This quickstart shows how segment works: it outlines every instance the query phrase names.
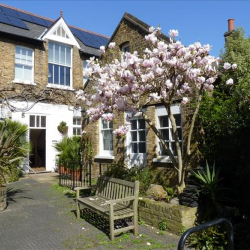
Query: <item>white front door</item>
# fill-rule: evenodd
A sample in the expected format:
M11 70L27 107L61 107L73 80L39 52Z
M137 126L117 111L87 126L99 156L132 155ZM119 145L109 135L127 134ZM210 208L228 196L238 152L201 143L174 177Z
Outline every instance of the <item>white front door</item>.
M129 168L132 167L138 166L142 167L146 165L147 154L146 151L146 124L144 119L140 117L135 117L130 120L131 123L129 132L128 133L126 138L127 146L127 154L126 161Z

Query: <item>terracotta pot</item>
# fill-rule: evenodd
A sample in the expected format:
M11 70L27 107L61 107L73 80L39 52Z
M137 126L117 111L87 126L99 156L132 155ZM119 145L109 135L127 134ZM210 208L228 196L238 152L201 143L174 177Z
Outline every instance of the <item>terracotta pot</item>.
M81 181L81 170L71 170L71 180L77 181Z
M59 174L65 174L65 175L69 174L70 170L66 167L60 165L59 168Z

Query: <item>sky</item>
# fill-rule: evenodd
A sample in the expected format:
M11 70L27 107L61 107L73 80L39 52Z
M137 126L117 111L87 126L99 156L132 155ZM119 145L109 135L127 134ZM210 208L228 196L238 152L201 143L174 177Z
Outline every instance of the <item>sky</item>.
M239 26L245 29L246 36L250 35L250 21L249 17L250 1L227 1L223 0L211 1L205 1L201 0L193 1L190 0L182 1L177 0L173 1L169 0L155 1L88 1L66 1L68 0L60 1L44 1L46 0L36 1L32 0L28 1L0 1L1 3L56 20L60 15L60 10L62 10L64 19L68 24L105 35L110 37L119 23L124 13L128 12L151 26L157 27L160 24L163 33L167 35L170 29L176 29L180 32L178 38L185 46L198 41L202 44L210 44L212 47L211 55L215 56L219 56L224 46L224 34L228 29L228 19L234 18L235 28Z

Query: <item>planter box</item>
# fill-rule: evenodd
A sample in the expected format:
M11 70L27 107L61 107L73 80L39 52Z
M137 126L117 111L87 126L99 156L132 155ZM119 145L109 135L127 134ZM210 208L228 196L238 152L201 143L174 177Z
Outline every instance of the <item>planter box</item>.
M7 187L5 186L0 186L0 211L3 211L7 206Z
M179 234L181 230L186 229L193 227L196 219L197 208L193 208L179 205L175 205L163 202L160 202L145 198L139 201L139 215L141 219L147 223L147 224L158 228L159 222L165 221L167 225L168 229L166 230L178 234Z

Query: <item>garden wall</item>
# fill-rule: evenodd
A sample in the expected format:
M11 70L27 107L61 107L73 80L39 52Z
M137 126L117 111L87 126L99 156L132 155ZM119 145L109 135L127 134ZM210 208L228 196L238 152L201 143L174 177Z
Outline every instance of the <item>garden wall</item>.
M196 219L197 208L185 207L185 206L169 204L170 203L160 202L154 201L150 199L143 198L142 200L139 200L139 217L147 224L158 228L159 223L165 221L167 225L167 231L170 231L178 235L184 228L187 229L193 227Z

